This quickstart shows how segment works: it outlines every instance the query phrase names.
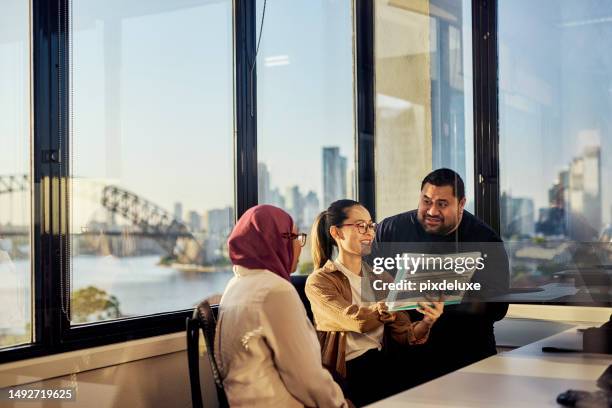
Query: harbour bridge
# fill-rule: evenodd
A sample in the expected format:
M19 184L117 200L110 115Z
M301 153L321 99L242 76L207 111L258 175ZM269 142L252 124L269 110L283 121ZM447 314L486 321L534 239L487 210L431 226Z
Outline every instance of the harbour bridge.
M137 230L129 232L129 236L150 238L156 241L159 246L170 256L181 255L176 253L181 251L177 246L177 241L181 240L188 244L179 246L184 249L191 248L191 252L201 249L198 241L186 225L175 218L171 213L154 203L134 193L116 186L109 185L102 188L101 205L111 213L119 215L132 224ZM30 188L28 175L0 175L0 195L27 192ZM109 230L101 231L90 231L86 230L79 233L79 235L92 235L123 236L126 232ZM5 236L12 236L27 235L27 232L7 230L1 233Z

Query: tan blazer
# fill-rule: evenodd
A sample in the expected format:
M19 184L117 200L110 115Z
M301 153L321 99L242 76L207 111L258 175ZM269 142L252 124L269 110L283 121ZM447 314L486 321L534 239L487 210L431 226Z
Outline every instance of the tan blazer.
M419 322L412 323L409 316L405 311L397 312L395 321L384 324L379 318L379 314L375 304L360 307L353 303L349 280L335 265L332 261L328 261L323 267L316 270L308 277L305 289L306 294L310 302L315 322L315 326L321 347L323 365L331 371L336 373L342 377L346 378L346 333L350 331L361 333L365 333L385 324L384 337L384 342L390 337L398 343L406 345L421 344L427 341L428 333L422 338L416 338L414 332L414 325ZM364 262L363 267L363 275L369 279L381 279L381 275L374 275L369 267ZM388 281L390 276L383 279Z

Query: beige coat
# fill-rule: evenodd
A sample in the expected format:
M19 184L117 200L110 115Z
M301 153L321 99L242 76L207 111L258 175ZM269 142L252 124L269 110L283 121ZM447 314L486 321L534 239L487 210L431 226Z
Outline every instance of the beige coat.
M360 307L353 303L349 280L335 265L332 261L328 261L323 267L316 270L308 277L305 290L310 303L321 348L323 365L342 377L346 377L346 333L350 331L360 333L365 333L385 324L384 339L391 338L399 344L421 344L427 341L428 333L422 338L416 338L414 332L414 325L406 312L397 312L395 321L386 324L380 320L376 305ZM364 263L364 275L371 279L381 279L371 273L370 269Z
M230 280L221 300L215 343L215 354L230 406L235 407L346 407L347 405L340 388L333 380L330 373L322 367L319 345L314 328L308 319L298 294L290 282L267 270L251 270L237 266L233 268L236 276Z

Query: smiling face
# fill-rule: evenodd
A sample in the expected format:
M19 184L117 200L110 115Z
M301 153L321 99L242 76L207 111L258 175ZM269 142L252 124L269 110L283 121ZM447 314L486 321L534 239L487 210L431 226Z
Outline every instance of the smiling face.
M452 186L447 185L443 186L436 186L426 182L421 192L419 204L417 212L417 219L427 233L439 235L447 235L455 230L461 222L462 215L466 200L465 197L459 200L454 196Z
M356 225L345 225L348 224L355 224L364 223L368 225L372 223L371 217L367 209L360 205L351 206L347 211L347 218L343 223L344 226L334 226L330 227L330 233L337 243L339 250L349 254L361 256L368 255L371 251L371 246L375 235L374 231L369 227L365 233L361 233Z

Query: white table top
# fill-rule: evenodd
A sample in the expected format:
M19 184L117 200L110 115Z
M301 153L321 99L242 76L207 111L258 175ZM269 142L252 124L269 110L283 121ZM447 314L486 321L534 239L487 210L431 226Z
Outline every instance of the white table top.
M545 353L540 350L544 346L550 346L574 349L582 349L582 335L575 327L558 334L514 350L493 356L431 381L373 404L370 407L454 407L558 407L556 400L557 395L569 389L597 391L596 380L612 362L612 355L577 353ZM409 374L410 368L405 370Z

